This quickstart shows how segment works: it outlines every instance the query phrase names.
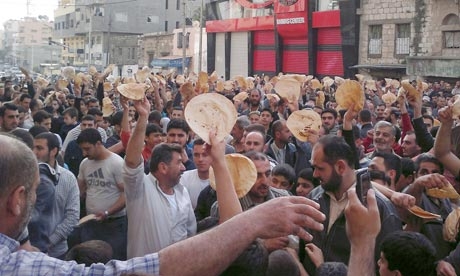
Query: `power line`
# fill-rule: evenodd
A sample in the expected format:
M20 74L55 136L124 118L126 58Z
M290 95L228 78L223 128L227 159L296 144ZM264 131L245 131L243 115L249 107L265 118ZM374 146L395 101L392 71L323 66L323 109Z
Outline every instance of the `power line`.
M112 5L116 4L125 3L137 2L137 0L124 0L126 1L122 1L107 3L101 3L83 4L67 4L59 6L57 7L84 7L94 5L102 5L100 6Z

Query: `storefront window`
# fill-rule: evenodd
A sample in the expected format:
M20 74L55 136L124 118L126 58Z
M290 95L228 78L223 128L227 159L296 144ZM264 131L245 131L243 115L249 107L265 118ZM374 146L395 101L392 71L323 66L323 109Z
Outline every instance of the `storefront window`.
M339 9L339 5L338 0L317 0L317 11L335 10L337 10Z

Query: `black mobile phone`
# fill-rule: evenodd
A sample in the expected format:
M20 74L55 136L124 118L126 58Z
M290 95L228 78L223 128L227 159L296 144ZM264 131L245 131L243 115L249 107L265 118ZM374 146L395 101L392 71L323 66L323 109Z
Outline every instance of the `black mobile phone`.
M363 205L367 207L367 195L368 191L371 187L371 181L370 174L367 168L363 169L361 169L356 172L356 191L358 198Z

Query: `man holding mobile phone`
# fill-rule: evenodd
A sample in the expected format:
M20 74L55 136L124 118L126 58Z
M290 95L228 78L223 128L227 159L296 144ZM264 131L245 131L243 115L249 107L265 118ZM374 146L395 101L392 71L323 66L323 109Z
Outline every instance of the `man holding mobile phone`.
M347 237L345 229L346 219L344 215L344 209L348 202L347 192L350 188L354 188L356 181L356 174L354 168L355 163L351 147L347 144L343 138L331 135L325 135L315 145L313 149L311 163L314 170L313 176L320 181L320 185L311 192L309 197L320 204L320 209L326 216L325 227L323 231L313 231L313 243L323 251L325 261L331 261L348 263L350 255L350 242ZM376 192L377 205L379 209L382 228L379 233L376 240L375 260L377 260L380 254L378 250L380 243L387 234L402 229L402 224L392 203L381 194ZM314 266L307 256L303 262L306 269L309 274L314 275Z

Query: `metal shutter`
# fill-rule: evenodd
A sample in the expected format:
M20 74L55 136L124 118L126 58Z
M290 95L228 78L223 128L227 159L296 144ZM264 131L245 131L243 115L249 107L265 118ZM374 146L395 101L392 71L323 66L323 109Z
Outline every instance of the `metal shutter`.
M259 74L263 73L273 75L276 73L276 64L275 41L275 36L274 31L253 31L253 43L254 45L252 69L255 74Z
M225 76L225 33L217 33L216 36L216 43L215 48L216 46L215 53L215 69L219 77L220 76Z
M341 44L342 44L341 32L339 27L333 27L329 28L318 28L318 40L317 63L317 75L344 76L343 57Z
M231 42L230 65L230 77L233 77L237 75L248 76L248 36L248 32L233 32L231 35Z
M283 63L282 70L283 73L291 73L308 74L309 70L308 43L308 38L297 38L295 39L291 38L283 39L283 55L282 59Z

